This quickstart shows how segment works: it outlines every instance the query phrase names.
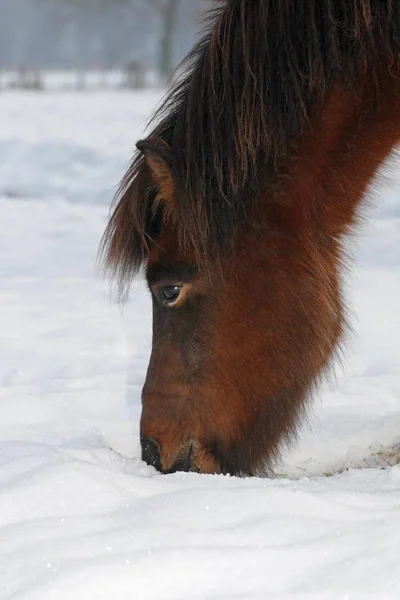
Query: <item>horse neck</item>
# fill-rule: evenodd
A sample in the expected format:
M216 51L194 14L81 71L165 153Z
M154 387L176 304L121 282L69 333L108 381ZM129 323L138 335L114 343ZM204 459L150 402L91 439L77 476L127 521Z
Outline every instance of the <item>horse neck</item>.
M400 81L387 72L379 81L365 81L357 92L350 92L338 85L332 90L309 131L301 142L289 167L282 179L283 184L276 187L285 199L284 210L279 217L286 229L297 234L317 233L326 239L339 238L354 225L359 207L377 171L400 140Z

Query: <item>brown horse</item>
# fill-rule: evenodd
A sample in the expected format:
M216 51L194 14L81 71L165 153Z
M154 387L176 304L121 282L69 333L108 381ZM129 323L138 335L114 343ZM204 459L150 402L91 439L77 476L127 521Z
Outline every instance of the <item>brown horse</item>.
M121 185L117 203L103 239L102 250L105 262L124 290L131 277L144 265L153 301L153 347L143 394L141 437L143 459L165 473L183 469L207 473L254 474L267 473L283 441L294 434L308 398L326 370L342 338L345 324L341 287L344 235L355 225L358 208L377 169L400 139L400 0L225 0L213 11L208 32L189 57L184 75L169 93L148 139L137 144L139 151Z

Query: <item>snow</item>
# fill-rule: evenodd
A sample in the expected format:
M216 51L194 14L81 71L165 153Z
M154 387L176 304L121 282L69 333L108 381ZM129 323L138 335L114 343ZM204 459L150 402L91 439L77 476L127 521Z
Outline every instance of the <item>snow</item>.
M97 276L95 266L97 246L107 218L110 199L145 123L159 97L150 93L30 94L6 93L0 94L0 258L0 600L132 600L214 600L317 599L325 600L396 599L400 598L400 420L400 246L399 161L395 159L368 225L364 225L353 247L356 260L348 281L353 330L344 365L317 396L309 421L302 429L298 448L286 449L275 479L245 479L179 473L163 477L141 462L138 433L140 395L151 344L151 306L145 287L137 282L124 309L114 302L108 283Z

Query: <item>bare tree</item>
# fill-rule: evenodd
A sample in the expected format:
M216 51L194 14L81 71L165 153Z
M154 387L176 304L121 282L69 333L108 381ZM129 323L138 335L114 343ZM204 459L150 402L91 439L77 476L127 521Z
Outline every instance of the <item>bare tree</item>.
M41 0L44 2L50 3L74 10L79 18L79 22L84 21L87 15L94 14L103 6L114 4L124 4L133 9L141 12L140 19L148 18L152 21L159 32L157 35L157 65L160 78L166 84L171 77L176 63L174 59L176 35L180 12L183 7L181 0ZM197 4L202 0L189 0Z
M160 33L158 55L158 68L160 77L164 83L168 82L174 70L174 60L173 55L175 34L181 0L116 0L119 1L128 1L131 5L151 10L160 22Z
M161 27L162 27L159 51L159 71L160 75L164 81L168 81L172 74L174 65L173 54L173 49L174 35L177 22L180 0L148 0L148 4L156 11L157 11L161 19Z

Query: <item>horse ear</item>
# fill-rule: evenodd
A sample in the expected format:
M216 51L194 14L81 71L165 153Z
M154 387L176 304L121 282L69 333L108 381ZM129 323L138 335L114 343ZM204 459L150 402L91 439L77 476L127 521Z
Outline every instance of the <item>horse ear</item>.
M168 206L172 207L173 200L175 195L175 185L173 173L173 160L171 148L167 143L157 137L156 139L150 139L137 142L136 146L138 150L144 154L145 159L157 188L158 192L156 202L163 202Z

